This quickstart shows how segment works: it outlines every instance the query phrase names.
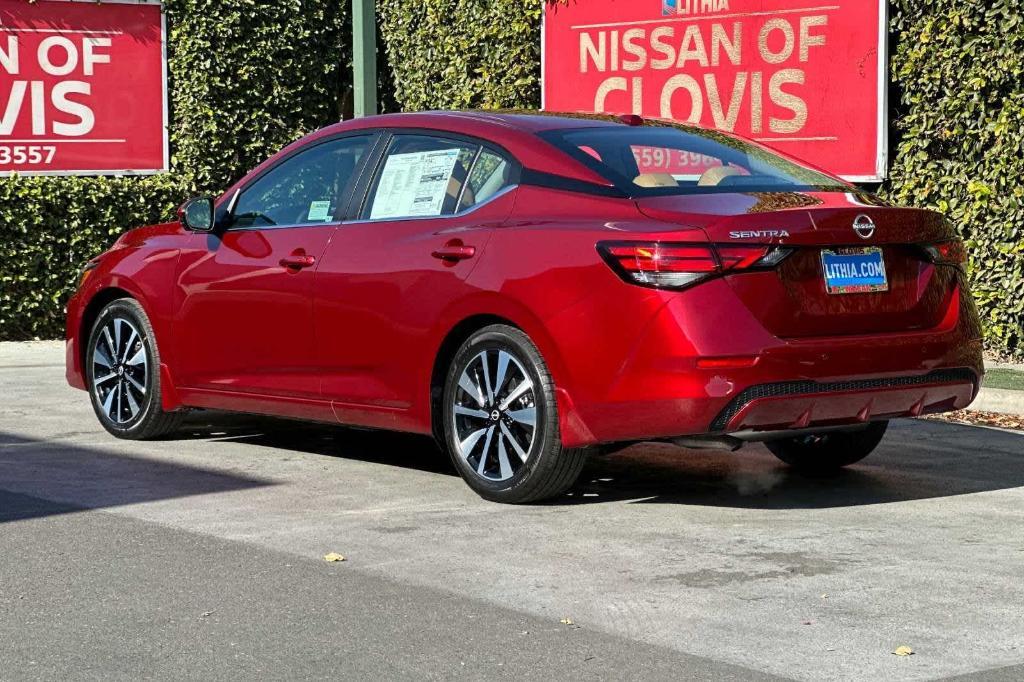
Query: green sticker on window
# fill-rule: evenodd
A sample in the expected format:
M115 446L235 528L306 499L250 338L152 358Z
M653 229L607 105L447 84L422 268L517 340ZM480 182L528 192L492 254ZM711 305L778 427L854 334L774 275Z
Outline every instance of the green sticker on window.
M314 201L311 202L307 220L311 222L324 222L328 221L332 218L331 201Z

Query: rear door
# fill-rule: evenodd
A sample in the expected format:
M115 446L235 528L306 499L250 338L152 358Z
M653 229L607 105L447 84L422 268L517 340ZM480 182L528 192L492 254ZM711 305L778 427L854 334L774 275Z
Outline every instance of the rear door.
M310 143L257 177L239 191L228 227L219 234L196 234L181 257L177 284L181 300L176 321L178 383L186 387L307 398L320 396L313 337L312 302L314 275L373 142L373 135L361 134Z
M323 395L335 402L335 411L343 421L396 427L397 411L408 409L417 398L425 399L433 353L427 342L447 307L472 292L466 281L487 244L492 228L503 223L511 212L519 169L514 160L501 150L480 141L440 132L395 132L350 222L340 225L316 274L314 310Z

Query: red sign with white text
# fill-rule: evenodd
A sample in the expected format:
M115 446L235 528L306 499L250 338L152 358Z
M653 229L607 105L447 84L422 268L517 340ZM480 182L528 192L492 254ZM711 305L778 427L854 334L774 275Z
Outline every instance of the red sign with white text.
M800 0L572 0L567 4L555 4L546 9L543 39L543 107L549 111L629 113L702 125L747 137L851 180L867 182L884 179L887 161L885 0L832 0L828 3ZM638 162L649 168L680 175L699 174L709 161L700 159L664 159L637 149Z
M0 175L10 175L155 173L167 169L165 26L159 2L81 2L65 0L0 0Z

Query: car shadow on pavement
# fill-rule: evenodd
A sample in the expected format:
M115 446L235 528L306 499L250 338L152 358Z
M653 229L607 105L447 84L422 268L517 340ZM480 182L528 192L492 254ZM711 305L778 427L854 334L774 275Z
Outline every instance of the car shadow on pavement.
M342 458L454 476L458 475L448 456L438 448L432 438L419 435L259 416L207 411L200 411L190 416L179 432L169 437L170 440L214 440L222 442L236 442L302 453Z
M10 522L76 512L192 496L257 488L275 484L257 478L208 470L167 461L124 455L102 448L86 447L58 439L32 439L0 431L0 524Z
M1024 487L1024 433L937 422L912 421L893 426L878 450L858 465L827 475L802 475L780 462L761 445L754 445L737 452L685 451L666 445L637 445L616 455L591 461L568 497L576 503L619 500L640 503L665 503L753 509L805 509L849 507L946 497Z
M640 444L612 456L592 457L573 490L546 505L574 505L616 501L771 509L828 508L868 505L962 495L1024 486L1024 433L913 419L893 425L879 449L863 463L829 476L816 477L797 474L777 460L761 445L752 445L736 453L686 450L666 444ZM458 475L448 458L429 437L290 421L273 418L203 412L192 417L177 438L232 440L285 450L360 461L451 476Z

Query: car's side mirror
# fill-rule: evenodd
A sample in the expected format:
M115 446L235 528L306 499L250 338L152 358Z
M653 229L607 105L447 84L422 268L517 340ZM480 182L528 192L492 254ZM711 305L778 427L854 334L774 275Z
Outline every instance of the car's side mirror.
M214 215L214 200L209 197L199 197L190 200L179 208L178 214L181 224L187 229L194 232L208 233L213 231L215 226Z

